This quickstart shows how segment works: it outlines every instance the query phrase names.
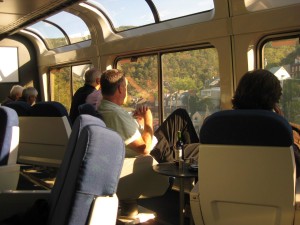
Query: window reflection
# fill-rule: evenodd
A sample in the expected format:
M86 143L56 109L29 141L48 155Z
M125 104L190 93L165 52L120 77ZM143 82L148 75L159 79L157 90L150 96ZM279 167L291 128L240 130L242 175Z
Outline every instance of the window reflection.
M283 92L280 104L286 118L291 122L300 123L300 52L299 37L295 38L291 38L278 40L272 40L266 43L263 48L263 64L264 68L272 72L280 81L282 86Z

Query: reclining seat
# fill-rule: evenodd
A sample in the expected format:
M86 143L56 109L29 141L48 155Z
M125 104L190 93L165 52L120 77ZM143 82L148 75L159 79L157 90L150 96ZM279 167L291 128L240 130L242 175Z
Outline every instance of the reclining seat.
M50 210L48 221L44 221L38 224L57 225L65 225L69 224L76 225L115 225L116 221L118 206L118 199L116 196L116 191L125 153L123 141L117 133L106 128L104 124L100 119L87 115L81 115L75 121L62 164L57 175L55 184L48 199L49 199ZM28 195L26 205L30 206L32 203L31 199L35 199L45 197L45 193L36 191L29 194L19 191L19 192L0 194L0 205L6 205L6 212L0 211L0 219L7 218L4 214L9 215L13 215L17 212L24 212L24 208L25 202L20 202L20 199L24 200L24 196ZM10 212L17 207L18 211Z
M200 131L200 140L198 166L198 173L199 181L190 194L190 199L192 214L196 225L265 225L281 225L294 224L295 210L295 167L293 150L291 146L293 142L292 130L288 122L282 117L271 111L259 110L225 110L213 114L204 121Z
M139 215L134 215L140 212L142 216L151 218L154 215L148 211L139 207L138 209L137 200L140 199L149 198L161 196L166 192L170 185L168 177L159 174L153 171L152 166L158 163L152 156L148 155L145 156L138 156L134 158L125 158L119 181L117 192L118 199L121 201L126 201L126 203L130 203L129 205L130 211L127 211L128 216L124 216L125 220L129 220L133 223L138 223L139 219ZM89 104L84 104L79 106L79 110L80 114L88 114L99 118L103 118L101 114L95 110L93 106ZM114 113L113 111L108 113ZM122 216L119 218L123 218Z
M99 203L104 202L101 208L93 212L93 217L98 217L98 224L115 224L117 215L118 201L115 195L124 158L125 152L124 144L120 136L115 132L105 127L105 124L99 119L89 115L81 115L76 120L73 126L73 131L68 144L68 148L57 176L55 184L52 190L52 196L50 201L51 209L48 224L54 225L77 224L87 224L91 207L97 200L97 196L108 196L113 197L113 205L109 207L109 201L102 198L98 199ZM112 221L113 223L107 222Z
M18 116L15 110L12 109L5 106L0 106L0 190L14 189L17 187L19 176L20 165L16 164L18 151L19 135L19 125Z
M32 106L30 110L30 117L19 117L20 125L20 142L18 160L19 163L52 167L59 167L64 154L71 131L71 126L68 118L68 114L66 108L61 103L52 101L54 102L40 102Z

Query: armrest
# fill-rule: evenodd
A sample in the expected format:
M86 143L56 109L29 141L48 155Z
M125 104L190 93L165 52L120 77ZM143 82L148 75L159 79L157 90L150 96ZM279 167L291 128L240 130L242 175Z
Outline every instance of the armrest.
M114 225L116 224L118 208L118 199L116 195L111 196L113 197L107 196L98 196L94 201L89 221L89 225Z
M37 199L44 199L48 201L49 201L50 197L50 191L48 190L40 190L38 191L6 191L0 192L0 205L6 209L4 210L0 210L0 221L16 214L25 212L28 209L32 206Z
M19 180L20 166L19 164L9 164L11 165L0 166L0 191L5 190L14 190L17 188L18 180Z
M161 175L153 171L153 165L157 164L157 162L152 156L149 155L145 156L141 156L134 158L125 158L121 172L120 178L117 191L117 195L119 200L130 199L149 198L163 195L167 190L169 186L169 180L168 176Z

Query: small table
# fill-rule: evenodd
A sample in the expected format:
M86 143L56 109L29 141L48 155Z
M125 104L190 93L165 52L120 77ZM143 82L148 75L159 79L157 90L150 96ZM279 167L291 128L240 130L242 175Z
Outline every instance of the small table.
M160 163L153 166L153 170L158 173L164 175L179 178L180 180L180 209L179 213L180 217L180 225L184 225L184 178L198 177L198 172L196 171L190 171L188 167L189 167L189 164L185 164L184 163L183 168L179 169L179 166L175 165L176 164L171 162L168 162L164 163Z

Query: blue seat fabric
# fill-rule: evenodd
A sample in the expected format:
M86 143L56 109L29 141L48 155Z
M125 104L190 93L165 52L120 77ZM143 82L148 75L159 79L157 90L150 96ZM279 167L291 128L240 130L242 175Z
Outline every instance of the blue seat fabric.
M39 102L32 106L30 111L30 115L32 116L49 117L58 117L67 116L68 114L67 110L66 109L61 103L53 101L50 101L46 102Z
M27 102L21 101L13 101L15 102L11 102L7 104L6 105L6 106L13 109L17 112L18 116L30 116L30 111L31 107Z
M225 110L217 112L206 118L200 130L200 143L205 144L214 144L237 145L275 146L291 146L293 143L293 138L291 126L285 118L271 111L263 110L246 110Z
M49 222L50 225L70 224L74 225L79 224L87 224L88 215L95 196L113 195L116 191L120 174L122 167L125 154L125 150L124 143L119 135L115 132L105 127L105 124L98 118L88 115L80 115L75 121L65 155L57 176L56 181L51 194Z
M62 117L66 116L70 124L70 121L67 110L64 105L59 102L53 101L48 101L46 102L39 102L32 106L30 110L30 116L41 117Z

